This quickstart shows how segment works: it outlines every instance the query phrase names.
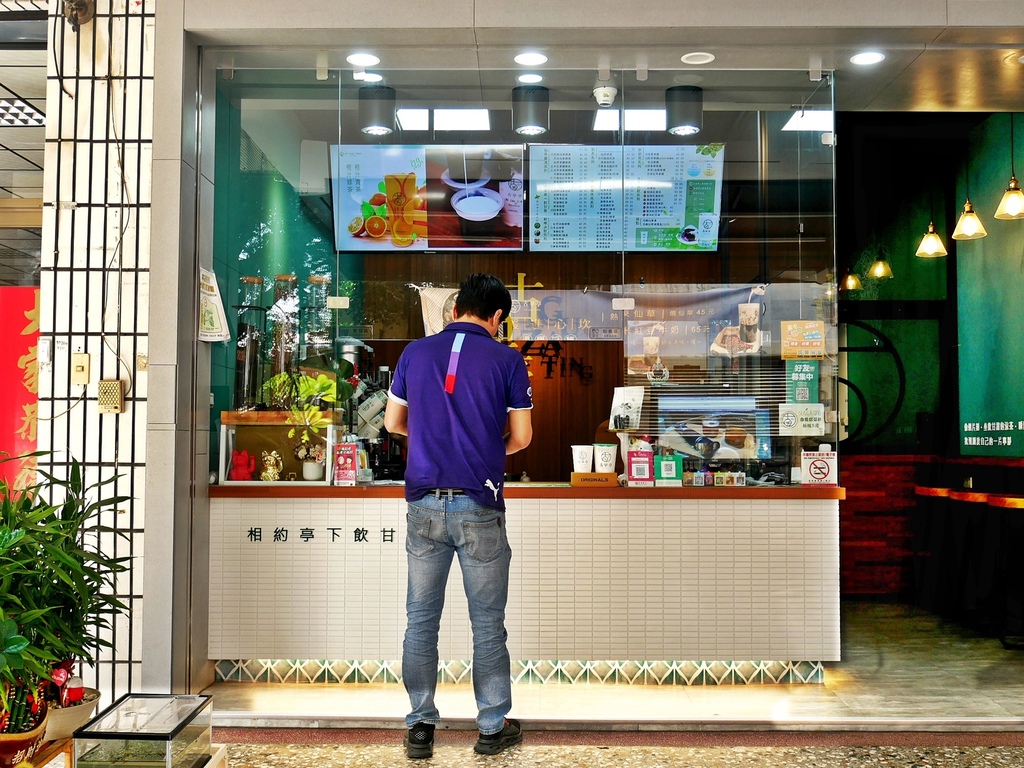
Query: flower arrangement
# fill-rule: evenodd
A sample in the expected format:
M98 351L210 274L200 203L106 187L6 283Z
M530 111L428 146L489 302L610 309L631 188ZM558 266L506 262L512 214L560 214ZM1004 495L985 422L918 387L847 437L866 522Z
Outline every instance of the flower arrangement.
M301 440L295 445L293 453L296 459L300 461L307 461L319 463L325 462L326 458L326 445L322 440L310 441L308 434L303 434Z

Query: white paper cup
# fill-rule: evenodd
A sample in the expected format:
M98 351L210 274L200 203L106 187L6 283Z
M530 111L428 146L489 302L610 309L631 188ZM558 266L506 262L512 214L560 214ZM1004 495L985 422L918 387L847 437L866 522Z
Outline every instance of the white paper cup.
M616 453L618 446L614 444L603 444L595 443L593 446L595 469L596 472L602 473L615 472L615 467Z
M571 445L573 464L573 471L579 473L589 473L592 469L594 451L594 447L591 443L586 445Z

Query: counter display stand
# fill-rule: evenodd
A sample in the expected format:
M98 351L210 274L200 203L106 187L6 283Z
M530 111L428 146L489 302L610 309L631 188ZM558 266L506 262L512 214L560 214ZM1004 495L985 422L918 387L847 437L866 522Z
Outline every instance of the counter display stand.
M324 444L325 462L304 462L294 456L297 437L289 437L290 431L303 425L303 414L292 411L227 411L221 413L220 468L219 476L221 484L236 486L254 485L266 488L273 485L292 485L317 486L330 484L330 473L326 471L327 457L332 456L336 428L332 423L310 437ZM325 412L322 417L330 423L339 417L336 412ZM319 467L304 466L313 463Z

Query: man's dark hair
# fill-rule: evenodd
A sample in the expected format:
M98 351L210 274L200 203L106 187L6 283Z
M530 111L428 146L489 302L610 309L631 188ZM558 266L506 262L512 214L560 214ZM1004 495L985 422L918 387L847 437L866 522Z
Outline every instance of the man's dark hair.
M512 302L511 295L501 280L491 275L483 273L476 273L468 276L461 284L456 299L456 306L460 317L468 314L482 320L486 320L493 316L496 311L502 310L501 320L507 319L511 311Z

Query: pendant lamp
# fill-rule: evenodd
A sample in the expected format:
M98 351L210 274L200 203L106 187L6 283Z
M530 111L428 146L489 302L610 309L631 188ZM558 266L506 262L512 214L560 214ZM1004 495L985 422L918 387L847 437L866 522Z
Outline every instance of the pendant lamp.
M927 232L923 238L916 252L916 256L924 258L933 258L947 255L947 251L940 237L936 232L933 222L930 222Z
M863 287L860 279L854 272L847 272L847 273L840 283L840 291L860 290Z
M374 136L383 136L393 133L395 126L395 114L396 94L395 89L388 86L372 85L359 87L358 92L358 112L361 132Z
M966 199L962 213L952 234L952 238L956 240L971 240L983 238L988 234L969 200L969 188L970 166L968 154L967 170L965 181Z
M879 279L889 279L894 277L891 267L883 255L879 255L879 257L871 266L868 271L869 276Z
M1024 193L1021 189L1015 175L1013 159L1014 155L1014 114L1010 113L1010 129L1011 179L994 215L995 219L1012 220L1024 218Z
M526 85L512 88L512 111L513 129L521 135L534 136L545 133L549 127L549 92L546 87L538 85Z
M983 238L988 234L968 198L965 203L963 211L951 237L956 240L971 240Z

